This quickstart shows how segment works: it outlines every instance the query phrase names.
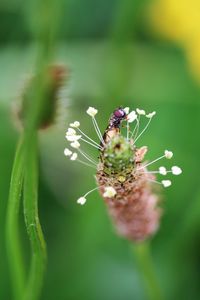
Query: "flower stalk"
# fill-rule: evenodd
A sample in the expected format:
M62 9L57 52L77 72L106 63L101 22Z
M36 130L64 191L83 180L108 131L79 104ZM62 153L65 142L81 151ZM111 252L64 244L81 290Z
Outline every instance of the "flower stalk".
M144 280L145 285L149 299L154 300L162 300L163 298L160 286L160 282L159 282L156 274L154 265L150 249L150 244L147 242L137 244L133 245L131 251L133 252L134 256L135 257L142 276Z
M10 270L11 280L12 285L13 289L13 296L15 300L19 300L23 299L23 295L25 284L25 268L23 258L23 253L21 245L19 223L19 212L22 194L22 190L24 177L24 153L23 134L19 141L15 156L12 170L8 204L6 222L6 239L7 253Z
M51 64L54 48L56 30L59 18L59 14L57 10L61 3L60 1L55 2L49 1L40 3L35 12L40 14L37 20L41 25L40 29L36 23L35 30L39 29L36 34L39 42L36 70L36 74L29 83L21 96L21 104L17 114L22 132L23 138L20 143L14 160L8 205L6 233L8 258L10 265L10 271L13 283L13 299L18 300L38 300L40 297L45 271L46 261L46 248L39 220L38 207L38 130L45 128L54 123L57 101L59 95L59 91L64 79L65 69L61 66ZM26 281L21 248L19 236L19 227L18 223L19 211L19 206L22 189L24 200L23 204L26 226L31 248L31 262Z
M46 247L41 227L39 220L38 211L38 147L37 134L33 134L31 143L28 145L29 149L29 162L30 163L26 164L24 180L24 213L27 231L30 240L32 256L31 259L31 265L25 292L24 300L33 300L38 299L40 294L43 280L46 263Z

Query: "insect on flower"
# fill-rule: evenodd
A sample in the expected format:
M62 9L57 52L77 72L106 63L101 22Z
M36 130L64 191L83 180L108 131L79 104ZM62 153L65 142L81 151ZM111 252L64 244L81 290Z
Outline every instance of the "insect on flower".
M132 111L127 107L125 108L119 107L111 114L108 125L103 135L102 135L95 117L98 112L95 108L89 106L87 113L91 118L95 130L100 142L96 142L80 129L80 123L77 121L71 123L66 133L66 138L70 143L71 148L77 149L74 153L72 149L65 148L64 154L72 160L77 161L85 165L96 169L96 178L97 186L78 199L77 203L81 205L85 205L87 196L94 191L98 189L108 208L108 211L115 225L117 232L122 236L133 241L141 241L147 239L155 233L159 226L161 211L159 207L159 197L154 191L154 183L159 184L166 188L171 185L171 181L167 179L156 181L156 174L160 174L161 176L165 176L169 173L176 175L182 174L182 170L177 166L173 166L169 171L164 166L160 166L157 170L147 170L152 164L162 159L171 159L173 156L173 151L165 150L161 156L149 162L145 162L144 158L147 152L147 146L137 147L136 145L139 138L144 134L156 112L146 114L145 110L136 108L138 109ZM99 152L99 161L97 161L81 149L84 142L96 148ZM145 118L148 122L140 132L141 122L141 117ZM122 133L123 124L126 124L126 132L125 137ZM83 159L79 159L82 155Z

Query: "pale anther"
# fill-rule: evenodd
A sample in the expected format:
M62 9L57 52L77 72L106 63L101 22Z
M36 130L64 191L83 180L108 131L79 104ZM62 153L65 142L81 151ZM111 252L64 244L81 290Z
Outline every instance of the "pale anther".
M151 118L157 113L155 111L146 115L147 118Z
M64 155L67 156L71 156L72 155L72 151L71 151L67 148L65 148L64 151Z
M169 180L162 180L162 184L164 187L168 187L171 186L171 181Z
M173 156L173 152L171 151L165 150L164 154L167 159L171 159Z
M70 123L70 126L74 128L78 128L80 126L80 122L78 121L74 121L74 123Z
M86 198L84 197L80 197L77 201L78 204L83 205L86 203Z
M66 134L66 139L71 142L73 142L79 140L81 137L81 135L77 135L67 136Z
M123 109L127 115L129 114L130 108L128 107L126 107Z
M145 110L137 108L136 111L138 114L139 115L145 115L146 114Z
M67 133L66 131L66 136L69 136L76 135L76 131L72 128L68 128Z
M127 121L130 123L131 123L137 119L137 115L135 111L131 111L128 115L127 117Z
M77 153L73 153L70 159L73 161L75 161L76 160L78 156Z
M105 187L105 191L103 195L105 197L109 198L113 198L116 194L116 190L112 187Z
M88 112L86 113L92 117L94 117L98 112L98 110L92 107L89 107L86 112Z
M71 146L72 147L76 149L78 149L80 147L80 143L77 141L75 141L70 144Z
M161 166L160 168L159 166L159 173L162 175L166 175L167 173L167 171L165 167Z
M180 175L182 172L181 168L177 166L173 166L171 169L173 175Z

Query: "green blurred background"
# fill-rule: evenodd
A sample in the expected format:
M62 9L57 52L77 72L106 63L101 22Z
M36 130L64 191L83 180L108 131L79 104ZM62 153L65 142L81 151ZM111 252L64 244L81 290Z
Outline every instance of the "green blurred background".
M70 70L70 78L65 87L62 104L58 110L56 125L40 133L40 172L39 195L39 215L47 244L48 264L41 299L77 300L81 299L94 300L139 300L148 299L141 274L129 243L116 235L107 214L105 206L97 192L90 196L84 208L76 204L76 199L95 186L94 172L86 167L69 161L63 156L63 150L66 145L65 132L70 121L79 120L89 135L95 137L90 121L85 112L89 105L99 109L98 120L102 131L106 126L110 114L118 105L143 108L149 111L157 110L157 114L148 131L140 140L139 145L149 145L148 160L157 157L166 149L171 149L174 153L172 164L182 166L183 174L179 177L173 178L173 185L167 190L163 190L163 204L164 212L160 229L152 241L152 253L156 270L165 299L199 299L200 291L200 205L199 162L200 142L199 138L200 102L200 53L200 22L193 19L200 20L200 7L196 1L162 0L157 1L139 0L110 1L102 0L64 0L60 3L62 12L57 20L58 32L55 48L55 62L65 64ZM40 18L46 17L40 13L40 1L10 0L2 0L0 6L0 209L0 299L4 300L13 299L5 245L5 220L10 178L18 134L12 110L13 103L20 98L20 91L27 77L34 72L38 46L37 33L41 30ZM23 214L20 218L21 233L23 241L23 253L28 265L29 261L29 246L24 227ZM45 0L46 10L54 2Z

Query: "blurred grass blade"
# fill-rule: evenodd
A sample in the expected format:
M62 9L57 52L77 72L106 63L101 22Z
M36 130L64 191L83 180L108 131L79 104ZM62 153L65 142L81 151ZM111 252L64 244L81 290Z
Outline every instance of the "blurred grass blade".
M138 16L144 7L147 1L148 0L134 0L136 1L129 0L126 0L122 1L118 1L117 3L110 35L111 39L113 42L117 42L122 45L122 41L125 42L132 41L135 34L135 29L137 21Z
M134 254L136 257L140 271L144 279L146 287L149 297L149 299L154 300L162 300L163 298L161 292L160 286L156 275L152 259L150 251L150 247L148 243L144 242L133 246L133 250Z
M24 174L24 160L23 137L21 137L16 152L12 171L8 204L7 210L6 229L6 239L8 259L10 270L11 277L13 288L13 299L21 300L23 294L25 282L25 273L21 247L20 243L19 228L19 211L22 189Z
M175 234L171 240L171 245L170 245L173 249L173 253L175 253L175 249L178 255L183 248L186 249L191 243L199 233L200 223L200 191L199 189L191 202L189 207L185 210L185 214L183 214L182 219L179 223L178 225L179 225L175 233Z
M28 157L26 155L26 161L24 183L24 212L26 225L31 245L32 256L31 259L31 265L24 299L29 300L35 300L39 298L41 291L43 280L46 262L46 248L39 220L38 213L38 159L37 155L38 151L37 138L37 133L35 133L29 141L28 150L27 148L29 154Z

